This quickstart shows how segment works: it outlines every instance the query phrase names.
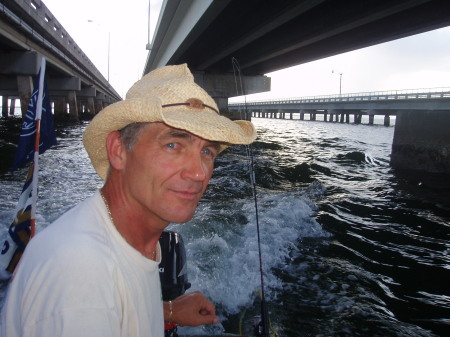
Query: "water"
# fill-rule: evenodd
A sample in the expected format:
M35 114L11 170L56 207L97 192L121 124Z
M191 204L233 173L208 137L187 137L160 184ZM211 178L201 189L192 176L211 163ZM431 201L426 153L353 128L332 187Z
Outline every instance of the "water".
M254 145L259 216L261 232L265 287L272 328L281 336L445 336L450 334L450 191L444 184L431 184L435 178L417 174L409 176L388 167L394 127L358 125L291 120L254 119L258 132L258 140ZM211 327L181 328L183 334L218 334L224 331L250 334L253 323L258 321L260 279L254 202L249 177L248 158L244 146L227 151L218 159L214 176L193 220L187 224L170 225L171 229L181 233L186 244L192 290L202 290L216 305L223 324ZM60 127L58 131L59 145L41 156L42 171L40 176L41 186L37 220L39 231L60 214L92 193L102 184L95 174L81 145L83 125ZM1 163L0 185L3 192L0 222L3 234L10 223L25 174L25 168L12 174L5 171L6 164ZM0 144L1 158L11 158L13 151L12 137L3 136Z

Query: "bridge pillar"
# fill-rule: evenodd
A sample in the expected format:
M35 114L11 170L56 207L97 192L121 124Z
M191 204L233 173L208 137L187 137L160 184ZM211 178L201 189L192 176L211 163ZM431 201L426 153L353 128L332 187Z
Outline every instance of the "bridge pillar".
M103 101L100 99L96 99L95 102L95 111L100 112L103 108Z
M7 116L8 118L8 105L9 97L5 95L3 95L2 98L2 117L6 118Z
M310 119L308 120L313 120L314 116L313 115L315 114L315 110L311 109L301 109L300 112L300 120L305 120L305 114L309 114L310 115Z
M390 165L394 168L412 170L420 170L433 173L443 173L450 174L450 132L447 131L450 124L450 111L434 111L430 110L422 111L411 111L401 110L398 111L395 125Z
M64 117L67 113L67 107L66 98L64 97L59 97L54 100L54 115L56 119L61 118L59 119L64 118Z
M24 118L26 114L28 106L29 101L31 97L33 89L32 78L31 76L25 75L18 75L17 78L17 84L21 106L22 118Z
M73 121L77 121L79 119L78 112L78 107L77 103L76 92L74 91L69 91L68 94L69 113L69 119Z
M326 110L324 110L324 117L323 118L324 122L327 122L328 120L328 111Z
M99 93L96 94L95 101L95 109L96 113L100 112L104 107L103 102L105 96L104 94L99 92Z
M373 125L374 123L374 115L373 114L369 114L369 125Z
M344 119L345 113L344 112L340 112L340 123L344 123Z
M88 97L87 102L88 114L92 116L95 115L96 112L95 107L94 97Z
M343 110L329 109L328 112L330 115L329 121L331 122L336 121L334 122L339 122L339 120L342 124L343 120L344 112Z
M11 102L9 108L9 115L12 116L13 116L15 112L15 108L16 100L15 98L11 98Z
M290 112L290 118L292 121L293 117L293 112Z
M390 126L390 115L388 114L387 113L384 117L384 126Z

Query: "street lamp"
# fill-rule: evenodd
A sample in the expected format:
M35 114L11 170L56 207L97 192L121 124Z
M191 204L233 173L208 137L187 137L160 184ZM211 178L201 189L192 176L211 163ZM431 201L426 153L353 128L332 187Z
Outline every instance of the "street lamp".
M107 61L107 80L109 83L110 73L110 35L111 35L109 30L108 33L108 44ZM96 24L101 27L100 25L93 20L90 19L86 21L89 23L93 23Z
M341 95L342 83L342 77L343 73L341 72L337 74L341 75L340 76L340 80L339 91L339 95ZM332 74L333 73L336 71L332 70Z

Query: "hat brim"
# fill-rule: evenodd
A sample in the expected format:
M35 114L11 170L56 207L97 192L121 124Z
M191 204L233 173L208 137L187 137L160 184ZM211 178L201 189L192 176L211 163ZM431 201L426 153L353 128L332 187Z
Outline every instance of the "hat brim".
M185 130L204 139L224 143L222 150L229 144L251 144L256 138L256 131L252 123L247 121L233 121L206 108L198 109L182 106L162 108L160 100L156 98L146 99L129 99L115 103L107 107L96 115L86 129L82 139L95 170L102 179L106 179L109 166L109 162L106 147L106 139L112 131L119 130L132 123L151 122L162 122L171 127Z

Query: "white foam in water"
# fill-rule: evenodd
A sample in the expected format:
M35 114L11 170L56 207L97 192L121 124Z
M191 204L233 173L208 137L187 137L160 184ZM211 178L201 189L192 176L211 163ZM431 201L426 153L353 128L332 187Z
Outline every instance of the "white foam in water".
M221 316L227 314L237 314L253 303L261 287L255 209L253 200L229 201L221 207L214 208L204 204L199 206L197 214L189 224L171 225L170 229L179 232L183 236L187 252L188 266L188 277L193 287L188 291L199 290L215 303ZM282 266L296 248L298 240L305 237L322 237L328 235L315 220L315 205L306 197L305 192L273 193L263 193L259 196L258 207L266 299L271 300L276 299L276 290L282 287L281 281L270 272L272 268ZM323 188L317 185L310 194L323 194ZM229 222L231 217L238 220L233 223Z

